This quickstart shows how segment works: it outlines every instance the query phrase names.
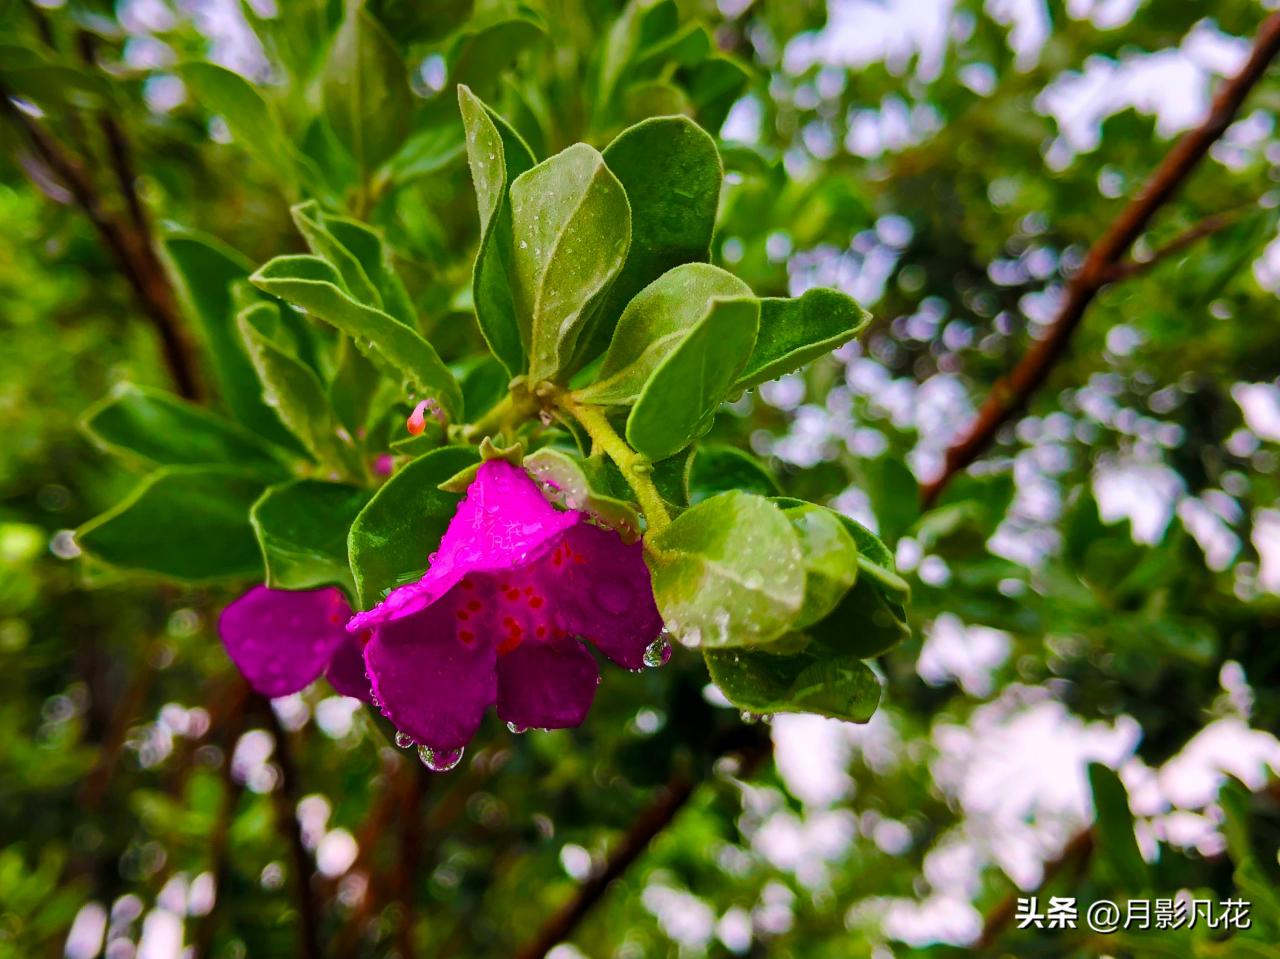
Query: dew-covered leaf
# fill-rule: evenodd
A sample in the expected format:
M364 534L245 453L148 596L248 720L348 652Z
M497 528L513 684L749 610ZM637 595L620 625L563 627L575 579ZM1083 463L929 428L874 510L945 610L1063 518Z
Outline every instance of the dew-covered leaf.
M711 648L758 645L785 634L803 607L806 575L799 537L785 513L763 497L732 490L705 501L680 514L671 524L647 537L647 560L652 571L655 600L668 628L686 643Z
M796 298L765 298L761 300L759 335L750 358L735 384L736 389L749 388L797 369L857 336L870 320L870 315L845 294L832 289L815 288Z
M572 372L570 366L578 346L588 334L604 296L625 262L630 241L630 213L625 191L596 150L580 142L518 176L511 186L515 304L522 323L529 323L529 374L532 381L561 379Z
M632 447L652 460L659 460L675 454L709 429L719 406L725 400L755 341L759 320L759 300L749 298L715 299L708 313L650 375L628 418L625 435Z
M625 405L634 403L659 365L676 351L713 310L718 299L750 299L752 292L744 282L723 269L704 263L688 263L677 266L658 277L630 300L617 323L595 380L575 394L581 401L599 405Z
M791 712L811 713L859 723L868 721L874 713L880 698L880 685L871 669L859 659L847 656L826 657L803 650L797 653L777 654L764 649L745 650L705 650L704 654L712 681L736 707L758 715Z
M526 349L529 338L528 317L518 314L511 285L513 249L510 186L515 179L534 165L533 155L520 137L503 118L490 109L465 86L459 86L458 95L466 136L467 153L476 195L481 227L481 238L473 273L473 296L478 324L490 349L506 369L509 377L524 371Z

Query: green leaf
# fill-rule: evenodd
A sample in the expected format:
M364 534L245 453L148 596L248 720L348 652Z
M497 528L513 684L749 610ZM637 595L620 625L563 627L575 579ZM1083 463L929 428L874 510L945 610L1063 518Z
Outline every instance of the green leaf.
M880 686L874 674L866 664L853 657L820 657L806 651L782 656L763 650L706 650L704 654L711 678L733 705L754 713L807 712L859 723L867 722L875 712L880 698Z
M289 208L292 218L312 254L327 261L334 266L341 277L344 290L360 303L380 309L383 305L380 296L359 260L354 254L338 241L328 228L324 214L315 200L309 200Z
M5 43L0 43L0 77L4 82L7 94L21 97L34 103L43 105L48 113L56 109L84 109L108 107L113 101L111 85L106 78L79 65L57 59L55 55L47 55L34 46Z
M853 538L834 513L820 506L805 504L783 510L798 534L805 568L805 592L803 608L791 626L795 629L803 629L826 618L838 605L857 579L859 552Z
M1150 887L1149 870L1140 853L1135 834L1133 816L1125 787L1115 772L1101 763L1091 762L1087 768L1096 816L1095 831L1095 847L1098 851L1096 859L1112 872L1115 887L1129 894L1135 895Z
M77 544L91 557L116 568L190 582L261 576L262 560L249 519L249 511L264 489L262 481L237 469L222 467L167 467L150 474L125 500L81 527L75 534Z
M323 214L323 221L326 227L342 246L355 256L375 290L383 310L404 325L417 329L417 312L401 279L393 264L388 245L377 230L355 219L331 214Z
M474 421L494 406L507 394L510 377L503 364L494 357L487 354L464 366L460 372L465 414L468 421Z
M655 599L667 627L685 643L712 648L755 645L773 640L787 632L803 606L806 575L799 537L787 516L765 498L733 490L704 501L678 516L671 524L647 537L647 559L652 573Z
M511 182L534 165L534 158L522 139L503 119L485 105L465 86L458 86L458 97L466 134L468 158L476 193L481 227L481 239L473 274L473 296L478 323L489 348L505 367L510 378L525 369L525 351L529 336L527 324L523 329L516 308L511 283L513 250L512 217L509 193Z
M759 301L753 298L715 299L710 311L657 367L647 381L627 420L626 437L632 447L652 460L659 460L675 454L709 429L717 409L726 398L755 341L759 320Z
M347 542L350 526L372 495L368 489L310 479L301 479L269 488L253 506L250 518L260 546L266 570L266 586L280 589L303 590L336 584L353 594L354 589L348 561Z
M95 443L110 453L135 458L149 465L236 465L267 478L282 478L288 474L282 452L240 425L167 393L124 383L115 387L110 395L86 411L81 424L84 431Z
M611 27L599 56L599 74L596 99L597 121L603 126L604 119L615 106L622 77L627 76L634 59L641 50L652 47L677 30L679 23L679 11L673 0L632 0Z
M838 653L868 659L882 654L910 637L910 631L903 606L885 595L868 575L859 575L857 582L848 590L830 615L806 628L815 643ZM863 573L867 567L860 563L858 572Z
M732 446L720 444L699 444L694 452L690 478L691 499L696 503L722 492L736 489L764 496L777 496L780 491L776 481L764 464L748 454Z
M684 78L684 86L695 108L698 120L706 129L717 130L722 127L734 102L742 95L751 79L751 74L748 68L734 58L722 55L714 55L688 69Z
M358 453L348 435L344 437L322 384L314 372L280 344L277 338L280 322L279 308L273 303L264 302L246 308L238 318L239 330L261 382L261 391L265 400L316 461L343 476L356 477L363 475Z
M396 185L402 185L418 178L438 172L450 166L464 155L466 147L464 131L461 124L454 122L433 122L411 134L399 151L388 163L386 173Z
M625 192L596 149L580 142L515 178L510 191L514 234L513 274L517 315L529 328L529 373L531 381L558 380L571 373L570 364L583 337L589 334L590 321L625 261L630 240L630 213Z
M910 598L909 586L897 573L892 553L877 536L849 517L822 507L832 517L839 521L858 548L856 580L830 614L806 627L816 646L821 646L842 655L852 655L865 660L879 655L908 638L910 634L904 603ZM787 497L774 497L773 502L786 510L813 506L803 501Z
M735 385L735 389L749 388L797 369L857 336L870 321L870 314L863 310L847 295L833 289L817 288L808 291L798 298L762 298L759 336L750 358Z
M325 114L339 141L344 144L365 177L400 148L409 131L413 107L413 97L408 84L406 68L398 50L382 25L360 6L353 5L335 39L323 72L322 85Z
M163 247L177 280L177 285L187 313L194 317L208 347L220 396L235 418L263 438L297 452L303 451L274 413L263 401L257 376L236 328L236 314L231 289L233 283L247 279L253 266L237 252L211 237L185 231L165 237Z
M523 458L523 466L543 488L549 499L569 509L583 511L602 525L617 530L626 541L632 542L639 537L641 527L637 513L631 504L593 488L584 465L565 451L545 447Z
M462 409L460 388L431 345L419 334L382 311L356 302L342 288L342 282L335 268L325 261L311 256L285 256L272 259L249 278L259 288L307 311L352 337L362 352L401 375L406 388L412 394L435 399L450 418L456 422Z
M385 243L378 232L357 220L325 213L315 201L308 201L290 208L295 224L306 240L312 254L328 261L337 268L347 291L359 302L382 310L406 326L416 328L416 313L401 280L392 263Z
M257 88L238 73L212 63L202 62L189 62L176 67L178 74L191 91L196 102L211 113L222 117L236 143L278 177L279 181L292 193L296 194L298 179L309 179L310 173L304 169L302 159L287 136L273 109Z
M405 576L422 571L452 518L461 496L439 490L437 485L479 460L479 453L474 447L446 447L429 453L401 468L378 491L352 523L348 541L348 554L361 608L369 608L381 600L383 592L403 582Z
M617 324L595 381L577 392L578 400L598 405L624 405L634 403L659 365L680 348L706 318L715 311L717 302L727 299L751 299L751 289L741 280L720 268L704 263L688 263L674 267L652 282L630 301ZM751 345L737 347L743 362L749 354Z
M428 5L416 0L367 0L367 10L382 23L388 34L403 46L441 39L466 22L471 15L475 4L475 0L434 0Z
M528 15L474 21L459 33L446 55L449 77L452 82L462 85L492 84L495 78L510 65L521 52L542 40L546 35L546 29L539 21Z
M631 211L631 242L625 263L606 299L593 344L589 344L579 360L589 360L602 348L623 310L642 289L675 267L708 258L724 171L713 138L685 116L667 116L648 119L624 131L603 150L604 159L625 190Z

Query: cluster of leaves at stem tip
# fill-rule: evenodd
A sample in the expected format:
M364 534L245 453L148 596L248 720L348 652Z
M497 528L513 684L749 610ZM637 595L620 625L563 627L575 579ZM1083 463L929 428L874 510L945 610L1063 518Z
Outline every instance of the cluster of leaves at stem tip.
M658 608L671 634L702 651L712 679L733 703L750 712L805 711L865 722L876 708L880 685L865 662L905 638L907 589L887 548L866 528L823 506L785 497L767 467L736 447L699 443L725 402L831 351L864 328L867 313L840 291L813 288L797 298L760 298L739 278L707 262L724 170L714 139L684 115L651 117L625 130L601 151L581 142L541 161L507 121L461 85L459 103L481 234L469 292L490 355L446 362L420 330L418 315L379 232L312 199L291 208L309 254L278 256L254 271L233 251L192 234L170 236L166 251L203 323L229 418L138 386L123 386L86 414L84 428L98 444L150 470L130 496L76 534L92 570L129 570L191 582L254 578L287 591L338 585L361 610L422 572L482 457L500 456L522 465L552 496L633 540L642 535ZM432 412L418 436L404 433L405 413L424 404Z

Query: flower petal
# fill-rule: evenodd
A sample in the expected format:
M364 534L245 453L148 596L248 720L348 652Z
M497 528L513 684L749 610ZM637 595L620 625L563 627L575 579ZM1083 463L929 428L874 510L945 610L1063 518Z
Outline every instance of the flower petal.
M650 574L644 561L642 543L624 544L616 532L584 523L567 530L563 541L567 549L567 561L557 565L553 558L543 561L541 568L552 576L558 625L566 631L589 639L610 661L629 669L643 668L646 649L660 633L663 623L653 597Z
M496 646L490 634L459 629L456 614L471 594L459 587L430 606L379 625L365 649L365 664L374 694L383 712L398 728L419 743L438 749L454 749L466 746L479 726L485 710L496 701L497 687L495 672Z
M558 542L564 531L582 522L582 513L559 511L546 500L536 484L521 468L501 460L483 462L442 539L438 551L429 558L430 567L421 580L396 589L376 608L356 615L347 626L353 633L400 617L412 615L437 601L469 573L501 573L534 564Z
M335 690L343 695L359 699L367 702L371 701L370 682L366 673L363 646L368 637L347 635L344 629L344 639L333 655L325 672L326 677Z
M343 626L351 611L340 590L331 588L309 591L283 591L257 585L224 609L219 620L219 634L230 657L254 690L269 697L283 696L303 689L323 672L340 646L349 641Z
M581 724L590 709L599 680L599 672L595 660L579 641L568 637L544 642L525 642L510 652L497 657L497 711L503 721L525 728L553 729L575 727Z

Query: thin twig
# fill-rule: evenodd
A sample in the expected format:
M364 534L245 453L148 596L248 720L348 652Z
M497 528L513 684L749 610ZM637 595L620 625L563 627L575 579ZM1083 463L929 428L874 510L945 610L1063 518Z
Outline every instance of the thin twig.
M1069 281L1061 304L1046 336L1029 349L1008 377L996 382L967 431L948 448L942 473L921 489L922 500L926 507L934 503L950 479L978 458L992 441L1001 426L1027 403L1065 351L1070 338L1097 292L1109 281L1113 270L1159 209L1170 199L1212 146L1230 126L1248 93L1261 78L1280 49L1280 14L1272 14L1262 22L1248 59L1239 72L1220 89L1205 120L1176 143L1140 191L1092 247L1082 267Z
M1175 256L1189 248L1200 240L1213 235L1237 223L1246 213L1257 208L1257 201L1252 201L1247 205L1207 216L1174 238L1157 249L1144 259L1128 259L1114 265L1107 274L1107 282L1112 283L1129 279L1143 274L1165 260Z
M1069 865L1077 862L1082 869L1093 853L1095 843L1093 830L1091 826L1079 831L1071 838L1058 856L1044 865L1041 882L1033 895L1037 895ZM1021 894L1015 890L1002 899L986 916L981 934L973 947L979 950L990 949L996 944L1016 915L1017 904Z
M127 207L132 222L146 251L153 253L150 221L137 188L137 175L134 168L129 147L122 129L109 111L101 111L98 116L98 122L108 149L108 154L118 187ZM88 30L80 30L76 36L77 47L82 60L89 69L96 67L96 38Z
M288 733L282 726L269 701L258 695L269 730L276 740L275 754L281 773L280 787L273 791L277 827L289 844L293 867L293 886L299 917L299 959L322 959L319 933L319 910L312 886L313 866L311 857L304 845L297 813L299 799L298 774Z
M421 763L411 760L402 763L400 773L401 782L399 810L400 826L399 858L394 878L394 895L401 911L397 932L399 959L415 959L416 951L413 944L414 922L414 894L421 862L422 819L421 808L428 786L428 775Z
M154 249L135 229L128 229L106 210L94 184L82 165L40 123L13 104L9 90L0 83L0 111L22 130L39 160L65 185L113 255L158 334L164 359L178 392L185 398L199 400L202 396L195 353L182 325L174 291Z
M516 953L517 959L543 959L554 946L570 937L577 926L603 896L612 882L622 876L660 833L670 825L692 796L701 778L680 769L675 772L648 808L641 812L600 871L595 873L582 884L573 898L549 919L529 942ZM748 777L770 753L770 739L757 733L752 740L740 749L739 777ZM727 748L716 750L716 757L722 756L736 747L726 742Z
M206 959L211 953L214 938L217 928L219 903L223 896L228 871L230 826L244 786L233 774L233 758L236 745L244 728L244 710L237 710L228 715L223 734L222 796L217 816L209 838L209 871L212 877L213 901L210 909L196 929L193 947L192 959ZM248 687L241 680L239 692L241 701L248 695Z

